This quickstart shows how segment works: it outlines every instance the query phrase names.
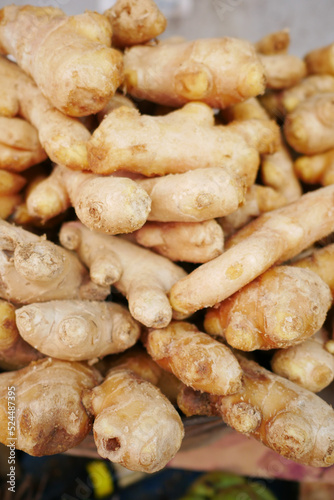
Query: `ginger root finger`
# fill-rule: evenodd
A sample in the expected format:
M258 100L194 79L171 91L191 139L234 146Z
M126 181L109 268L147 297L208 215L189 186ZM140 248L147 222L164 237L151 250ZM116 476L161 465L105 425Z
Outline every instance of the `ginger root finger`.
M286 113L290 113L303 101L308 98L320 93L334 92L334 76L325 74L323 75L316 75L308 76L292 87L283 91L281 97L281 103Z
M305 61L308 73L311 74L327 74L334 75L334 43L330 44L330 45L316 49L308 53L305 57Z
M0 46L3 53L12 54L24 71L34 79L44 96L51 101L54 106L66 114L73 116L85 116L99 111L114 93L122 80L122 55L117 50L110 48L111 40L111 26L105 17L97 13L86 11L84 14L68 17L59 9L48 7L20 6L11 5L1 9Z
M293 55L287 54L275 54L273 55L260 55L260 59L265 69L266 83L267 87L271 89L282 89L291 87L297 83L306 76L306 66L303 60Z
M28 366L18 371L0 374L1 389L0 394L0 442L8 444L7 426L8 416L8 387L13 392L15 405L15 419L16 423L15 432L15 447L33 456L51 455L64 452L80 443L87 435L91 427L91 418L84 409L81 400L84 391L93 388L101 379L96 371L81 363L71 363L55 359L47 358L32 363Z
M21 189L25 186L26 182L25 178L17 174L0 169L0 194L1 196L5 195L9 195L16 194L21 191Z
M257 52L263 54L268 55L281 54L285 54L289 48L290 42L290 34L289 29L282 29L282 30L270 33L259 40L255 45Z
M22 337L30 344L44 354L60 359L71 361L79 361L92 359L123 351L136 343L140 334L140 328L123 306L109 302L79 301L61 300L28 305L16 310L16 323Z
M124 71L125 79L124 86L130 95L169 106L178 107L190 101L201 101L214 108L224 108L250 97L263 93L265 88L264 70L252 44L243 40L225 37L225 38L202 39L194 41L185 41L170 43L161 43L154 46L139 46L128 49L124 56Z
M162 14L153 0L142 0L139 2L135 0L117 0L113 6L104 12L104 16L108 18L112 28L112 42L114 46L123 47L142 44L158 36L165 30L167 22L163 14Z
M329 385L334 380L334 356L327 351L325 347L328 338L328 334L325 330L321 330L309 339L305 340L300 344L276 351L271 361L271 366L274 373L286 378L312 392L319 392Z
M107 115L114 110L122 106L127 106L131 108L136 109L136 106L133 101L132 101L127 97L122 94L117 92L108 102L104 107L102 110L97 113L98 122L101 123L106 116Z
M308 269L316 273L329 287L334 299L334 244L330 244L322 248L314 250L311 255L298 259L293 262L293 267L299 267Z
M304 195L298 200L286 206L262 215L239 231L227 241L227 248L222 255L211 261L200 266L187 276L176 283L170 291L170 301L173 308L177 311L188 314L205 307L212 306L230 296L276 263L280 263L299 254L303 249L334 231L334 186L329 186Z
M157 364L166 370L171 372L186 385L198 390L215 394L232 394L240 389L242 373L238 362L229 348L198 330L194 325L184 322L173 322L164 329L150 330L144 338L144 344L149 354Z
M186 275L185 270L161 256L118 237L94 233L78 222L63 223L60 233L60 242L68 249L76 250L81 260L87 265L94 266L94 270L99 276L100 281L105 274L105 282L108 282L108 266L104 266L103 251L107 257L110 250L116 255L122 269L122 273L118 281L113 284L129 300L129 310L134 318L146 326L161 328L168 325L172 318L172 310L166 294L175 282ZM95 262L95 258L99 259L100 272ZM91 280L95 277L91 275Z
M304 182L310 184L319 184L326 186L334 183L334 149L330 149L330 150L316 155L308 156L301 156L295 160L294 167L299 178Z
M162 469L176 453L180 447L184 434L182 422L177 412L165 396L153 385L129 369L116 367L111 369L103 383L99 386L90 391L86 391L83 401L86 408L95 418L93 427L94 437L98 452L103 458L107 458L114 463L118 463L131 470L136 470L150 473Z
M0 198L0 219L6 219L10 217L14 212L18 206L22 203L22 196L19 194L11 194L9 195L1 195Z
M168 223L148 222L140 229L133 234L136 242L143 246L151 249L173 261L183 261L195 263L201 263L206 262L218 256L223 252L224 244L224 236L223 231L219 224L214 220L209 220L202 222L174 222Z
M300 342L310 337L321 328L325 320L327 312L332 303L332 299L329 287L316 273L307 269L296 268L291 266L275 266L264 273L214 308L208 311L205 318L204 327L209 334L222 336L232 347L244 351L251 351L257 349L285 348Z

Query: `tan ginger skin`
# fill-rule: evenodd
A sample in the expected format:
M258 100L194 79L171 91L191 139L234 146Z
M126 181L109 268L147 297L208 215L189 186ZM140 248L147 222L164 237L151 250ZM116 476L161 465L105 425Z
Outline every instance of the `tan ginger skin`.
M263 54L267 55L280 54L285 54L289 48L290 42L290 36L289 29L282 29L282 30L270 33L258 41L255 45L257 52Z
M263 65L265 70L266 82L267 88L280 90L291 87L297 83L306 76L306 66L304 61L293 55L287 54L275 54L273 55L260 55L260 59Z
M308 74L327 74L334 75L334 43L329 45L312 51L308 53L305 57L305 61L307 68Z
M0 219L4 219L5 220L11 216L21 204L23 201L22 197L19 193L14 195L1 195L0 198Z
M290 146L300 153L310 155L323 153L328 150L334 148L334 93L321 93L304 100L290 113L286 117L284 124L284 131L286 139Z
M225 37L225 38L202 39L194 41L182 41L171 43L162 42L154 46L139 46L128 49L124 56L124 73L125 77L124 86L129 94L140 99L144 99L168 106L179 107L190 101L201 101L214 108L223 108L253 96L264 93L265 83L264 69L258 57L252 44L244 40Z
M304 388L316 393L319 392L329 385L334 380L334 356L326 350L326 343L328 340L328 334L325 330L321 330L311 337L300 344L276 351L271 361L271 365L273 372L288 379Z
M323 75L314 75L308 76L292 87L283 91L281 97L281 103L287 113L292 111L304 100L316 94L321 93L334 92L334 76L325 74Z
M134 318L146 326L160 328L167 326L172 318L172 309L166 295L173 284L186 275L185 270L163 257L123 239L118 237L94 233L78 222L63 223L60 233L60 241L65 248L76 250L80 258L91 270L91 279L99 284L108 283L113 279L118 279L113 285L129 300L129 310ZM120 264L121 275L117 277L117 264ZM108 255L110 251L113 252L111 266ZM116 263L114 258L116 254Z
M232 394L240 389L242 382L242 373L238 362L229 348L204 333L200 332L194 325L184 322L173 322L164 329L155 330L151 329L144 338L144 344L149 354L158 365L163 369L171 372L186 385L198 390L215 394Z
M79 444L86 436L91 428L91 418L84 409L81 401L84 391L93 388L100 380L100 376L96 371L84 364L67 362L50 358L46 358L32 363L27 367L17 371L0 374L1 389L0 394L0 443L8 444L8 432L7 428L8 414L8 387L13 387L15 402L15 439L15 447L33 456L51 455L63 452Z
M309 256L303 257L298 259L293 263L294 267L299 267L308 269L316 273L329 287L334 299L334 244L330 244L320 249L315 249Z
M231 168L237 172L241 179L253 179L259 164L259 152L266 153L275 151L278 144L279 130L274 122L262 122L255 120L224 126L214 126L214 117L213 110L203 103L189 103L182 108L162 116L140 115L138 111L125 106L117 109L109 114L95 131L87 144L88 158L90 169L96 173L105 174L124 169L151 177L155 175L163 175L171 173L180 173L199 168L218 167Z
M130 369L120 366L111 369L103 383L85 394L83 402L88 412L95 416L93 429L95 442L99 455L115 463L119 463L128 469L151 473L162 469L173 457L180 447L184 433L182 422L177 412L169 401L154 385L142 378Z
M10 5L1 9L0 50L3 54L10 54L14 56L21 68L35 80L42 93L58 109L71 116L83 116L98 112L115 92L122 80L122 54L114 49L110 48L112 35L110 23L103 15L88 11L83 14L69 17L60 9L51 7L20 6Z
M206 262L218 256L223 252L224 244L224 235L221 227L214 219L202 222L172 222L168 223L154 222L148 222L140 229L133 234L136 242L143 246L151 249L173 261L182 261L196 263L201 263Z
M304 182L310 184L319 184L326 186L334 183L334 149L330 149L329 151L317 155L307 156L301 156L297 158L294 164L295 171L300 179Z
M108 19L112 27L112 42L114 46L123 47L142 44L158 36L165 30L167 22L163 14L162 14L153 0L142 0L139 2L136 0L117 0L113 6L103 13Z
M188 388L178 397L178 403L182 411L188 416L195 414L221 415L225 422L239 432L252 436L281 455L298 463L315 467L328 467L334 463L334 412L331 406L311 392L263 368L256 363L241 356L237 356L243 371L243 385L237 394L225 396L215 396L197 393Z
M109 290L105 287L101 287L89 282L87 272L75 254L45 239L2 220L0 226L0 294L1 298L17 303L28 303L60 299L71 299L82 298L103 300L108 294Z
M334 186L329 186L304 195L298 200L286 206L260 216L232 236L227 242L227 248L222 255L211 261L200 266L194 271L174 285L170 292L170 301L174 310L185 314L189 314L205 307L213 306L230 296L276 263L281 263L295 256L316 241L333 232L334 228Z
M103 177L87 172L74 171L57 164L50 176L30 190L27 200L28 213L45 221L64 211L72 205L80 221L88 227L93 230L109 234L129 233L139 229L146 221L150 211L151 201L149 196L144 189L133 180L125 177L119 177L113 176Z
M0 169L0 196L5 195L18 194L25 185L27 181L24 177L15 173Z
M289 347L310 337L323 325L328 310L332 303L332 297L329 288L316 273L307 269L295 268L291 266L275 266L270 269L221 303L207 312L204 324L204 328L209 334L221 336L233 347L243 351L264 350Z
M73 301L61 300L28 305L17 309L16 314L17 326L22 337L31 345L44 354L60 359L71 361L79 361L92 359L123 351L136 343L140 334L140 327L125 308L111 302Z

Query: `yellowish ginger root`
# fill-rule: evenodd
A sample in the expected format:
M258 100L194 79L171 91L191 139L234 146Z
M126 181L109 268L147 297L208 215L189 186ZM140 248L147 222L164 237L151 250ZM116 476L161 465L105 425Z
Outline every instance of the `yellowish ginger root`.
M293 262L294 266L308 269L316 273L329 287L331 291L334 300L334 244L330 244L322 248L314 250L311 254L305 257L302 257Z
M171 372L186 385L196 390L220 395L227 394L232 394L240 389L242 382L242 374L239 364L230 349L226 346L198 330L195 325L184 322L173 322L164 329L150 329L144 339L144 344L149 354L158 365L163 369Z
M94 233L78 222L63 223L60 233L60 241L65 248L75 250L84 264L90 268L90 275L92 280L100 285L114 282L114 286L128 299L130 312L135 319L148 327L162 328L168 325L172 318L172 309L166 295L173 284L187 274L183 269L165 258L150 251L118 237ZM117 276L117 264L120 264L121 274Z
M117 92L108 102L106 105L102 110L97 113L97 116L99 123L104 119L106 115L107 115L114 110L122 106L127 106L131 108L136 109L136 107L133 101L124 95L120 93Z
M140 328L125 308L111 302L102 302L70 300L62 300L26 305L16 310L16 321L21 337L44 354L60 359L72 361L88 360L123 351L136 343L140 334Z
M139 2L135 0L117 0L113 6L104 12L104 16L108 18L112 28L112 44L118 47L125 47L145 43L161 34L165 30L167 22L164 16L153 0L142 0Z
M0 219L7 219L14 213L17 208L22 202L22 196L19 194L13 194L9 195L1 195L0 198Z
M58 109L71 116L85 116L99 111L108 101L122 81L122 54L111 47L111 25L104 16L95 12L86 11L84 14L68 17L59 8L9 5L1 9L0 48L2 53L13 55L22 69L34 79L43 94Z
M238 355L238 360L243 371L243 384L240 390L236 394L224 396L214 396L197 393L187 388L184 395L178 398L181 409L188 415L201 413L221 416L225 422L239 432L253 437L286 458L302 464L318 467L328 467L334 463L334 411L326 402L311 392L263 368L253 361Z
M281 103L286 113L290 113L292 111L303 101L308 98L320 93L334 92L334 76L325 74L323 75L314 75L308 76L292 87L283 91L281 97Z
M206 262L218 256L223 252L224 244L224 235L221 227L214 219L202 222L172 222L168 223L158 222L148 222L140 229L133 234L136 241L142 246L147 247L168 258L173 261L182 261L196 263L201 263Z
M334 43L329 45L312 51L308 53L305 57L305 61L308 73L311 74L327 74L334 75Z
M310 184L319 184L326 186L334 183L334 149L331 149L326 152L310 156L301 156L296 159L294 166L296 172L299 178L304 182Z
M190 101L201 101L214 108L224 108L248 98L263 93L265 88L264 69L258 57L252 44L244 40L225 37L224 38L201 39L194 41L185 41L133 47L127 50L124 56L124 70L125 80L124 85L128 93L135 97L174 107L179 107Z
M278 90L291 87L297 83L306 76L306 66L303 60L291 54L274 54L272 55L260 55L260 59L265 69L266 82L267 88Z
M15 409L15 447L33 456L51 455L63 452L79 444L87 435L91 427L91 418L84 409L81 400L84 391L93 388L100 380L99 373L82 363L72 363L55 359L47 358L32 363L27 367L17 371L0 374L0 442L8 445L8 411Z
M182 108L162 116L140 115L138 111L125 106L117 109L109 114L95 131L87 144L88 158L90 169L96 173L105 174L124 169L151 177L155 175L164 175L170 173L180 173L199 168L218 167L231 168L237 172L241 179L252 179L254 183L254 174L259 164L259 152L264 153L273 152L277 146L280 131L274 122L247 121L229 126L214 126L214 111L203 103L189 103Z
M215 307L208 311L205 318L204 327L209 334L222 336L232 347L244 351L252 351L256 349L266 350L276 348L285 348L300 342L312 336L323 325L328 310L332 303L332 297L328 285L314 272L307 269L296 268L291 266L275 266L270 269Z
M119 463L128 469L152 473L161 469L171 460L180 447L184 434L182 422L177 412L165 396L152 384L128 368L120 366L111 369L103 383L90 391L86 391L83 401L86 408L95 418L93 428L95 442L99 455L115 463Z
M290 42L290 34L289 29L282 29L282 30L270 33L258 41L255 45L257 52L267 55L281 54L285 54L289 48Z
M322 329L309 339L305 340L300 344L276 351L271 361L271 365L273 372L288 379L304 388L316 393L319 392L329 385L334 380L334 356L326 350L325 346L328 339L328 333Z
M194 312L202 308L215 305L234 293L265 271L275 263L280 263L295 256L316 241L333 232L334 228L334 186L329 186L304 195L298 200L288 205L260 216L235 234L227 242L227 248L222 255L211 261L200 266L186 277L176 283L170 291L170 301L174 310L187 314Z
M105 287L99 287L93 283L89 282L87 272L75 254L45 239L4 221L0 221L0 297L15 303L30 303L51 300L84 298L90 300L103 300L108 294L109 290Z
M334 93L321 93L308 98L303 101L290 113L286 117L284 124L284 131L286 139L290 146L300 153L308 155L318 154L334 148Z
M112 176L102 177L86 172L73 171L63 166L56 165L50 176L31 190L27 198L28 213L45 221L59 214L72 205L80 221L92 230L110 234L128 233L140 228L146 221L150 210L151 202L150 197L142 187L129 178Z
M25 186L26 182L25 178L17 174L0 169L0 196L5 195L16 194L21 191L21 189Z

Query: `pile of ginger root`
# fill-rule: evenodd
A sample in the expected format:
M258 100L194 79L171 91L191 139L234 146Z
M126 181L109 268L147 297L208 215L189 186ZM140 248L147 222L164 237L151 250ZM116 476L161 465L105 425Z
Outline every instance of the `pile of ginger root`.
M333 45L310 52L303 60L288 53L290 39L288 30L272 33L255 43L228 37L190 41L181 38L159 39L167 21L152 0L119 0L105 12L68 16L58 8L9 5L0 10L0 442L7 445L9 425L14 429L16 448L37 457L67 451L93 436L99 455L134 471L153 472L164 468L180 449L184 435L183 418L195 415L216 416L237 431L254 438L286 458L305 465L324 468L334 464L334 409L317 395L334 380L332 306L334 291L334 100ZM259 365L257 359L266 359L270 370Z

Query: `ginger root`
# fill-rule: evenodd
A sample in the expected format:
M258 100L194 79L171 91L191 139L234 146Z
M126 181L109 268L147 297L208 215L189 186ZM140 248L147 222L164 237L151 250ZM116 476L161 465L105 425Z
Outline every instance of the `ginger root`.
M300 179L304 182L310 184L319 184L326 186L334 183L334 149L330 149L330 150L317 155L307 156L301 156L297 158L294 164L295 171Z
M270 33L258 41L255 45L257 52L263 54L267 55L280 54L285 54L289 48L290 42L290 34L289 29L282 29L282 30Z
M305 61L308 73L311 74L327 74L334 75L334 59L333 55L334 51L334 43L329 45L312 51L308 53L305 57Z
M260 55L260 59L265 69L266 84L269 89L283 89L291 87L297 83L306 76L306 66L303 60L293 55L287 54L276 54L272 55Z
M316 94L323 93L334 92L334 77L330 75L325 74L323 75L316 75L308 76L292 87L283 91L281 97L281 105L283 106L286 113L290 113L304 100Z
M315 249L311 254L305 257L297 258L293 263L293 267L299 267L308 269L316 273L329 287L331 291L334 300L334 244L330 244L320 249Z

